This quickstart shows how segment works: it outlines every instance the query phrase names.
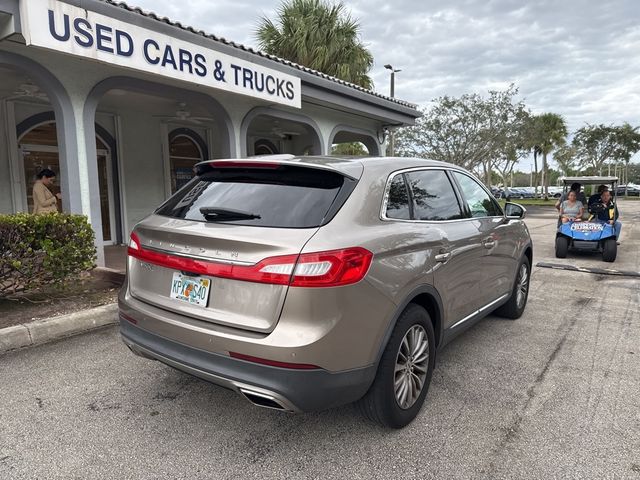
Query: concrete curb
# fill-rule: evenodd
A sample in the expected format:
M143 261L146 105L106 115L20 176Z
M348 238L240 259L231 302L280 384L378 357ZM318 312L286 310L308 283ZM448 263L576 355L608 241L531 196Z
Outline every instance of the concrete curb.
M117 303L110 304L73 313L48 319L38 320L25 324L0 329L0 354L17 349L41 344L108 325L117 323L118 319L117 310Z

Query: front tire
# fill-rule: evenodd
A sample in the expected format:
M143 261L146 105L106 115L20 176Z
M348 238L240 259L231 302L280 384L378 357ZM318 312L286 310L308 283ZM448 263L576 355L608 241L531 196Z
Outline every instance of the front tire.
M608 262L614 262L616 258L617 254L617 243L615 238L610 238L604 241L603 252L603 261Z
M424 308L416 304L409 304L400 316L380 361L375 379L367 394L356 404L365 417L384 426L392 428L402 428L412 421L420 411L429 387L435 362L435 336L430 316Z
M507 303L498 308L495 312L498 316L511 319L517 319L521 317L525 309L528 297L530 278L530 263L528 258L524 257L520 262L517 271L515 283L510 297Z
M563 236L557 236L555 244L555 254L557 258L566 258L567 255L569 242L567 238Z

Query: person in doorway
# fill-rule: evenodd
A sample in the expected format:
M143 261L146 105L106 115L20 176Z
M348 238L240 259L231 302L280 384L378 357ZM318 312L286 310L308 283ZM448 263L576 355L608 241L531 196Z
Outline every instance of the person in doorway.
M611 198L611 194L608 190L604 190L601 195L601 202L605 208L598 212L597 217L598 221L606 222L613 226L615 234L617 241L620 237L621 227L621 222L618 221L619 213L616 205L612 202Z
M583 209L583 204L577 198L576 192L572 190L568 192L568 199L562 202L560 208L560 216L562 223L566 223L572 221L580 221L582 217Z
M44 169L36 175L36 181L33 188L33 214L58 212L58 200L62 198L60 192L54 195L49 188L52 184L56 176L55 172L49 169Z

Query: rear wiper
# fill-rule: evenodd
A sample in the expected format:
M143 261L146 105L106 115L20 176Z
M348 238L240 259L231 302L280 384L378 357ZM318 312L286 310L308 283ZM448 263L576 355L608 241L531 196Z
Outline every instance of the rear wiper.
M220 221L243 220L260 219L262 216L252 213L238 210L210 207L201 207L199 210L204 216L207 221Z

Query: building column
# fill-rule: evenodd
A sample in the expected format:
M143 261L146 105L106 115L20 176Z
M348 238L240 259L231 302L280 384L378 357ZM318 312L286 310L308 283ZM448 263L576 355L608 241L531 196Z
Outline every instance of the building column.
M87 92L75 92L69 94L71 112L65 112L63 133L58 129L60 151L60 164L62 181L63 209L69 212L86 216L94 231L97 254L96 264L104 268L105 263L102 224L101 208L98 175L95 126L93 122L89 125L84 124L83 117Z

